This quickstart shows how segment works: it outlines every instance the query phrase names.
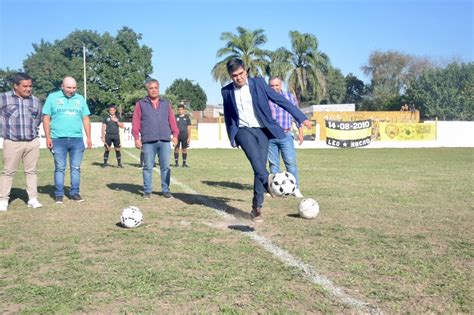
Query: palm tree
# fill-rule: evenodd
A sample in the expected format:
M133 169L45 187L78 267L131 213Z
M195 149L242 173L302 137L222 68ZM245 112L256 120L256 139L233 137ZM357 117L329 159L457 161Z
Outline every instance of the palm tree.
M275 51L270 53L270 57L271 59L266 68L266 72L267 76L272 77L280 77L283 81L287 82L291 73L294 68L292 62L292 53L284 47L280 47Z
M277 75L288 81L288 87L291 92L294 93L299 101L306 101L313 100L317 102L324 98L327 91L327 74L331 66L330 61L328 56L318 50L318 40L314 35L306 33L300 33L297 31L290 31L289 34L291 41L292 50L289 51L284 48L280 48L272 54L272 59L267 70L267 75Z
M213 68L211 72L214 80L218 81L223 85L230 80L229 76L226 69L226 64L229 59L237 57L242 59L248 68L249 76L254 76L263 75L265 68L268 63L268 58L269 52L260 48L267 40L263 29L249 30L242 27L237 27L237 35L230 32L222 32L220 39L227 42L224 48L219 49L216 55L218 58L223 57L225 58L218 62Z

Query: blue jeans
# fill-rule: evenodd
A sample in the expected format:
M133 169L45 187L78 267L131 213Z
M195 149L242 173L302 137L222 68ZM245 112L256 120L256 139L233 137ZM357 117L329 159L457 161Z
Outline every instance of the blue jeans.
M273 174L280 172L280 153L281 155L287 171L294 175L298 187L299 185L298 171L297 168L296 153L294 145L294 141L291 132L287 132L285 138L281 139L270 139L269 142L268 161L269 159L270 172Z
M254 174L254 196L252 202L252 208L262 208L264 201L264 194L268 187L268 176L269 174L266 168L266 164L268 152L268 137L266 129L260 128L254 128L240 127L235 138L237 143L243 150L252 167Z
M144 161L143 175L144 185L144 194L151 194L153 189L153 169L156 155L158 155L160 165L161 181L162 193L169 192L170 178L170 172L169 163L171 150L170 141L155 141L153 142L149 142L143 143Z
M67 160L67 155L69 152L70 175L71 187L70 194L71 196L79 194L80 190L80 166L82 161L83 153L85 149L83 138L64 138L52 139L53 147L53 152L55 167L54 173L55 191L55 196L60 197L64 196L64 188L65 172Z

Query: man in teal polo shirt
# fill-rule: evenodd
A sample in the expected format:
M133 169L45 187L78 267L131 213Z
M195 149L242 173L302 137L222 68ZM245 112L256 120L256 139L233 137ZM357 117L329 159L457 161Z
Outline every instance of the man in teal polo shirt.
M61 90L50 94L47 98L43 108L43 125L45 133L47 146L53 154L55 166L54 174L55 190L55 199L56 203L62 203L64 196L64 183L67 155L69 152L70 160L70 175L71 187L69 196L72 201L83 202L84 200L80 195L80 167L85 147L83 139L83 126L87 140L87 147L89 150L92 146L91 138L90 111L83 96L77 93L77 84L74 78L70 77L65 77L61 86Z

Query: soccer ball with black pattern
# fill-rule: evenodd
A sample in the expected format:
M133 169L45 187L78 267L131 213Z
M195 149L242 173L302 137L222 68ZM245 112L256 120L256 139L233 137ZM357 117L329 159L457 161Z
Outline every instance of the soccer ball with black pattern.
M305 219L312 219L316 217L319 213L320 209L319 210L319 205L314 199L310 198L305 198L300 201L298 209L300 217L304 218Z
M287 197L293 195L296 189L296 180L294 176L290 173L285 171L286 172L281 172L274 175L272 182L270 183L270 187L275 194L276 195L282 197Z
M138 227L141 224L143 220L143 215L139 208L138 208L134 206L130 206L123 209L121 214L120 221L123 227L130 228Z

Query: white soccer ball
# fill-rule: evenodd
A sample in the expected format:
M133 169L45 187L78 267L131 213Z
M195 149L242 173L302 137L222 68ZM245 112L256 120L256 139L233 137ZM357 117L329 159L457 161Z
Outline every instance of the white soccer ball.
M270 188L275 194L276 195L282 197L287 197L291 195L294 195L294 193L296 189L296 180L294 176L290 173L288 172L282 172L275 174L273 179L271 183L270 184Z
M139 208L138 208L134 206L130 206L123 209L121 214L120 221L123 226L127 228L132 228L137 227L142 223L143 219L143 215Z
M319 213L319 204L313 199L309 198L305 198L300 201L299 206L298 208L300 217L301 217L305 219L312 219L316 217Z

